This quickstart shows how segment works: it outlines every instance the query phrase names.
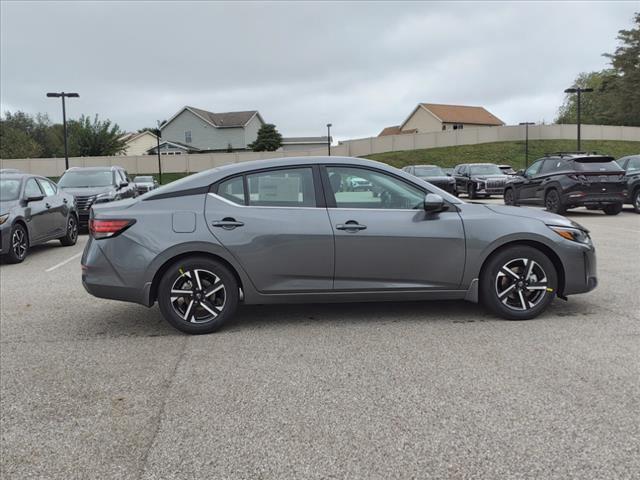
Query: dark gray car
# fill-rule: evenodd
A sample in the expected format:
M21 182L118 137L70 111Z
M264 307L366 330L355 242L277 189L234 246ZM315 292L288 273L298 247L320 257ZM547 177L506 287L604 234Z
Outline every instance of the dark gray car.
M502 318L527 319L542 313L554 298L590 291L597 285L595 251L586 229L564 217L537 210L516 207L469 204L413 176L384 164L363 159L332 157L263 160L220 167L181 179L137 198L93 207L89 239L82 258L82 281L87 291L95 296L152 305L157 301L165 318L175 327L188 333L212 333L234 314L238 304L447 299L481 300ZM369 181L379 194L369 191L340 191L343 178L358 177Z
M445 173L442 168L436 165L412 165L404 167L402 170L434 185L441 189L456 195L455 180L452 176Z
M64 247L76 244L78 231L78 220L73 196L60 191L55 184L46 178L22 173L1 173L0 178L0 253L10 263L22 262L26 256L30 247L58 238Z

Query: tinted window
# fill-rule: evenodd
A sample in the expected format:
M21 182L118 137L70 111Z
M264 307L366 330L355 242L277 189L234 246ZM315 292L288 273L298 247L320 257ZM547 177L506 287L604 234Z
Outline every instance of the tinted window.
M627 164L627 171L632 172L630 171L635 171L640 170L640 157L634 157L629 160Z
M27 181L25 188L25 197L30 197L41 196L42 192L35 179L32 178Z
M0 201L10 201L18 199L20 190L20 180L16 179L0 179Z
M443 176L445 175L441 168L436 166L432 166L428 167L416 167L414 173L416 176L420 177L425 176L423 177L434 176Z
M245 201L244 186L243 177L239 176L222 182L218 186L217 194L222 197L228 200L238 204L245 205Z
M331 188L338 208L404 209L410 209L423 208L424 192L416 187L385 173L367 169L348 167L328 167L327 171Z
M39 179L38 181L43 190L45 195L48 196L52 196L56 194L56 188L49 182L45 180Z
M609 161L593 161L585 159L579 159L574 161L574 167L576 171L597 172L608 172L612 171L616 172L620 172L621 170L620 166L613 160Z
M527 169L525 173L526 176L529 177L535 176L539 172L541 165L542 167L543 160L538 160Z
M316 207L312 168L295 168L274 170L247 175L247 180L249 191L249 204L256 206L308 207Z
M83 171L69 171L64 174L58 183L58 186L67 188L70 187L100 187L113 185L113 173L109 170L102 171L98 170L85 170Z
M503 174L497 165L472 165L470 168L470 173L474 175L501 175Z

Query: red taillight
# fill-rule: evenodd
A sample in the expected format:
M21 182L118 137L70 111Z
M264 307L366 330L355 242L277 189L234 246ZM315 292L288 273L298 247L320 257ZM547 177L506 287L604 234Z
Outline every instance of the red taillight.
M133 224L136 220L128 219L90 219L89 224L89 229L90 233L94 238L99 239L112 237L120 233Z

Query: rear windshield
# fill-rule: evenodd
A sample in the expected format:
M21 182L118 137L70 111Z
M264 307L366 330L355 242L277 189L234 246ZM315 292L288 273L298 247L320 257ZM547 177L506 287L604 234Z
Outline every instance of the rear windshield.
M20 180L16 179L0 179L0 201L10 201L18 199L20 191Z
M443 176L445 175L443 171L440 167L434 166L425 166L421 167L415 167L415 175L419 177L439 176Z
M576 159L574 163L576 171L595 172L618 172L622 171L619 165L612 159L604 159L601 158L597 159Z
M59 186L65 188L73 187L77 188L86 187L101 187L113 185L113 175L111 171L106 171L87 170L83 171L71 171L64 174L58 183Z

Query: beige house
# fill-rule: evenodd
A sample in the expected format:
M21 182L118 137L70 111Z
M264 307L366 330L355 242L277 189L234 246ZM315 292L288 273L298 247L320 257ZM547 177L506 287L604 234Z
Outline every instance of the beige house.
M449 130L455 130L472 127L503 126L504 122L484 108L475 106L450 105L426 103L420 103L401 125L384 128L378 136L392 135L412 133L418 133L435 132Z
M128 133L120 137L126 141L126 150L120 155L130 156L145 155L147 151L157 145L157 136L151 132L147 131L145 131L138 133Z

